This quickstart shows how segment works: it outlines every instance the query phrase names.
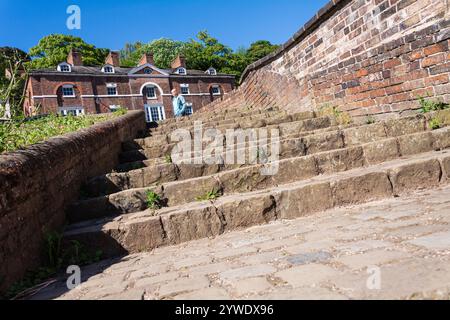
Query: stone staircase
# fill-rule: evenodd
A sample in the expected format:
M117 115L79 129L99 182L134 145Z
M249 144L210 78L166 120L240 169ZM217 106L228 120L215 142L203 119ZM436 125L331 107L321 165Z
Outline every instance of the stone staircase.
M236 107L228 109L203 112L188 118L167 120L149 131L149 137L124 144L120 159L122 163L115 172L95 178L88 182L83 191L83 198L68 208L67 217L70 224L64 235L66 241L77 240L93 251L101 250L106 257L152 250L159 247L207 237L214 237L231 230L263 224L280 219L293 219L337 207L401 196L417 189L433 188L448 181L450 174L450 110L413 115L366 124L339 124L337 119L308 112L289 114L276 108L261 110ZM212 128L222 130L259 128L278 129L280 134L280 149L277 174L270 176L260 175L264 164L213 165L201 164L173 164L169 156L176 147L169 137L175 129L187 129L193 134L194 121L202 121L204 129ZM159 195L163 207L159 209L148 208L148 193ZM431 119L439 119L440 128L433 130L430 126ZM210 192L214 192L214 199L205 201L198 200ZM248 142L237 146L237 152L247 152Z

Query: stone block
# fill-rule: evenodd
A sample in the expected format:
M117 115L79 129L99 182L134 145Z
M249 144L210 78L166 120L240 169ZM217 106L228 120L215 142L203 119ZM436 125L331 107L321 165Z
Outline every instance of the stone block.
M392 183L394 194L398 196L403 194L407 194L411 191L418 189L432 188L439 185L441 176L441 167L438 160L432 159L433 160L417 161L403 165L395 169L389 170L389 176Z

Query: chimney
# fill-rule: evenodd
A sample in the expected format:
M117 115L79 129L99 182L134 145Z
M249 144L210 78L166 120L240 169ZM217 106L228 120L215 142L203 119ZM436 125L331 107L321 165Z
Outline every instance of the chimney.
M186 61L184 56L178 55L172 63L171 65L172 69L177 69L181 67L186 68Z
M75 49L71 49L68 55L67 59L67 63L71 64L73 66L81 66L83 65L82 58L82 53Z
M148 63L149 64L154 65L154 62L153 53L144 53L139 63L139 67L140 66L144 65Z
M111 51L107 57L105 63L111 65L115 67L120 67L120 56L119 52L115 51Z

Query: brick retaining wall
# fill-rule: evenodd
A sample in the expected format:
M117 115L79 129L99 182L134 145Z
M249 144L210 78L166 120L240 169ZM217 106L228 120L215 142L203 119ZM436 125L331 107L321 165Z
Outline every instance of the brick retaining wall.
M46 232L60 229L65 223L65 207L78 198L81 186L87 179L109 172L118 165L122 142L134 139L146 127L144 111L133 111L122 117L95 125L89 128L51 139L21 151L0 155L0 291L4 291L15 281L23 277L26 271L38 267L41 262L43 246L43 238Z
M248 106L265 107L275 105L290 111L317 109L325 105L335 105L355 116L365 116L369 114L395 113L417 108L419 96L436 97L450 103L450 86L449 82L450 60L449 48L450 28L449 12L446 0L333 0L322 9L284 45L276 52L249 66L243 75L241 88L228 95L226 100L214 103L214 107L222 108L238 104L244 104Z

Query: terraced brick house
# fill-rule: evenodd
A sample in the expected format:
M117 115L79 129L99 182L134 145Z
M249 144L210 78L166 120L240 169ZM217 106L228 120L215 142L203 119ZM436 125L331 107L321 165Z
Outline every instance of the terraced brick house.
M213 68L206 70L187 70L185 58L179 56L172 62L171 69L161 69L155 66L152 54L145 54L135 68L124 68L120 66L119 52L110 52L103 66L84 66L81 53L72 50L69 54L66 62L60 63L56 68L35 70L31 72L27 85L24 107L25 114L30 116L35 114L52 113L80 115L84 114L105 113L113 111L119 107L125 107L131 110L145 109L147 122L156 122L173 116L171 90L177 88L185 96L188 107L188 113L194 113L206 105L218 99L223 99L225 95L234 89L235 79L233 75L219 73Z

